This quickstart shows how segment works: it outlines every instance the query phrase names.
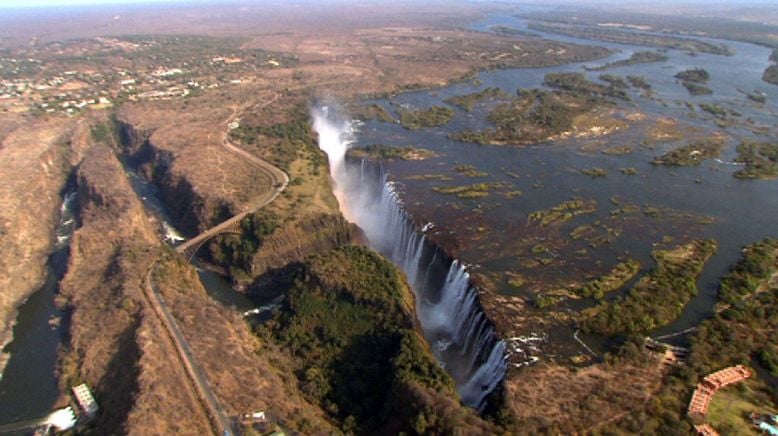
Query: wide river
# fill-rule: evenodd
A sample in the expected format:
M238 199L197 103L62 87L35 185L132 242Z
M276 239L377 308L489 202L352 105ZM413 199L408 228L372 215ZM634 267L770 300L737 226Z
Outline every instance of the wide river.
M499 293L533 299L541 291L564 288L609 271L618 262L628 256L641 262L643 272L654 266L650 252L657 247L669 248L694 238L714 238L720 246L698 281L699 292L676 321L652 333L660 335L692 327L712 314L719 279L739 256L743 246L766 237L778 237L778 181L750 181L734 179L736 147L742 137L775 142L778 107L778 87L761 81L761 75L769 64L770 49L750 44L710 39L734 49L734 57L668 50L668 61L590 71L585 69L628 58L636 51L655 50L649 47L605 43L531 31L546 38L571 43L605 46L615 52L611 57L593 62L570 64L550 68L516 69L482 72L475 80L439 89L418 91L366 102L381 105L394 117L401 108L420 109L439 104L455 109L454 120L441 127L410 131L395 123L370 121L360 127L355 146L377 144L421 147L439 153L439 157L418 161L391 161L387 165L393 179L399 182L405 206L419 224L432 223L432 233L456 246L456 254ZM466 128L476 130L487 127L488 102L469 112L443 102L449 98L495 86L514 96L517 89L542 88L545 74L577 71L596 83L600 74L641 76L652 85L653 95L645 96L632 87L627 91L631 101L619 103L622 121L630 126L608 136L551 141L531 146L483 146L451 140L448 135ZM688 141L681 140L648 147L640 145L649 126L662 116L677 121L684 134L700 138L718 131L726 135L727 145L720 158L706 161L696 167L675 167L652 165L651 160ZM572 198L596 202L596 210L546 230L528 222L529 213L550 208ZM713 90L713 95L692 97L673 75L690 68L705 68L712 76L706 86ZM434 187L449 187L484 182L505 184L486 198L462 199L433 191ZM473 29L485 31L499 25L527 31L526 21L508 14L498 14L471 25ZM714 103L740 114L732 127L718 127L713 116L699 109L701 103ZM569 233L582 225L591 225L595 235L574 240ZM643 212L627 217L613 215L624 206L638 206ZM605 168L608 176L594 178L581 173L580 169ZM572 330L560 328L543 332L570 341ZM475 177L454 170L463 163L486 175ZM766 94L767 104L757 104L747 98L747 91ZM562 305L574 311L593 302L569 301ZM605 152L625 145L631 151L625 155ZM522 287L509 284L510 278L520 276L525 283ZM637 175L624 175L619 168L636 168ZM547 251L539 255L531 249L543 245ZM602 236L609 241L591 244L596 236ZM531 334L531 326L515 334ZM508 195L509 191L521 191L521 195Z

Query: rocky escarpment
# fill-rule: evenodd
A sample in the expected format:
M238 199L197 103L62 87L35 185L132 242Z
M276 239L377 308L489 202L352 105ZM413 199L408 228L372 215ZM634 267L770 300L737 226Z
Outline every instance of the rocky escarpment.
M126 122L116 121L120 141L131 165L137 167L139 173L159 187L161 195L170 216L177 228L190 236L200 233L237 213L237 206L225 199L206 195L197 191L187 176L172 169L176 158L174 152L154 145L151 140L152 132L138 129Z
M296 222L283 226L262 241L262 245L253 256L251 260L251 273L255 276L259 276L271 270L283 267L288 264L301 261L309 255L322 253L351 243L357 233L356 225L347 222L341 215L333 215L323 214L308 217Z
M3 133L0 145L0 246L4 250L0 260L0 350L11 340L12 325L16 317L16 308L45 281L47 259L53 247L54 228L62 199L60 195L70 171L68 138L70 134L70 126L62 120L41 120L22 126L9 126ZM0 374L4 368L7 355L0 352Z
M183 371L170 362L174 352L166 342L155 339L164 337L164 331L145 301L142 288L147 271L156 256L159 245L141 204L135 195L114 153L106 146L95 146L88 150L77 172L77 181L80 198L80 226L73 236L68 271L61 283L61 302L68 312L67 335L60 356L61 383L65 388L84 381L92 387L102 409L93 424L95 432L106 434L133 432L127 420L137 405L151 403L155 414L172 423L178 418L181 422L172 427L159 426L159 432L164 429L195 432L208 424L194 398L183 389L179 399L168 398L186 381Z

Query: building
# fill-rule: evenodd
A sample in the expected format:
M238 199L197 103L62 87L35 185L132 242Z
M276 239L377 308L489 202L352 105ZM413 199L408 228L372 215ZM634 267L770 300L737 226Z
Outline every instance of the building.
M706 423L699 425L695 425L695 430L699 436L719 436L719 433L710 425Z
M89 388L85 383L72 388L73 393L80 408L85 415L91 418L96 414L99 409L98 405L93 396Z

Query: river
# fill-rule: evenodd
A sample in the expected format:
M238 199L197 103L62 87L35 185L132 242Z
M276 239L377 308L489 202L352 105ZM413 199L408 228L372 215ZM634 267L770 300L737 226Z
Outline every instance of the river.
M488 106L469 113L456 107L454 120L442 127L410 131L395 123L370 121L360 127L355 146L382 144L422 147L440 153L440 157L419 161L392 161L387 165L405 206L417 223L431 223L436 238L452 241L460 258L500 294L534 299L539 289L562 288L606 272L625 256L641 261L643 273L654 265L650 252L657 247L671 247L693 238L711 237L718 241L719 249L706 266L698 282L699 292L677 320L651 334L659 335L691 327L712 315L719 279L739 257L742 247L766 237L778 237L778 183L774 181L749 181L733 179L735 150L739 137L767 141L776 138L775 118L778 113L778 87L763 82L760 75L769 64L770 49L750 44L715 40L736 50L733 57L668 50L668 61L589 71L584 69L627 58L636 51L652 50L646 47L591 41L532 31L552 40L604 46L615 52L608 59L548 68L499 70L480 73L475 80L438 89L406 93L385 99L369 100L396 116L398 108L421 108L446 104L445 99L495 86L512 95L518 89L543 88L543 78L547 73L580 72L596 83L600 74L643 76L653 87L653 96L647 97L632 88L628 92L631 102L619 104L624 113L638 113L648 121L663 116L680 121L688 131L701 135L720 130L730 137L719 160L709 160L696 167L672 167L652 165L652 159L683 143L678 141L643 148L643 131L630 127L604 137L588 139L567 139L520 147L483 146L450 140L447 135L465 128L480 129L487 125ZM528 224L528 214L560 204L573 197L596 202L596 212L576 218L550 231ZM494 193L483 199L462 199L436 192L432 188L497 182L522 193L512 198ZM710 72L712 95L692 97L673 75L688 68L704 68ZM697 109L692 112L686 104L715 103L740 113L735 126L718 128L713 117ZM567 235L583 224L617 235L608 243L592 247L586 239L574 240ZM497 24L527 31L526 22L509 14L495 14L470 26L484 32ZM571 327L558 325L550 329L543 323L514 332L520 336L541 330L575 348ZM627 204L662 211L653 218L642 214L622 220L612 218L612 211ZM542 266L533 264L532 246L550 245ZM487 174L481 177L468 177L453 168L466 163ZM755 90L765 93L768 102L762 106L749 100L745 93ZM593 178L579 172L581 168L605 168L608 177ZM519 288L508 284L509 273L521 275L529 284ZM564 310L576 311L592 302L569 301L562 304ZM621 145L631 146L631 153L619 155L600 152ZM637 176L622 175L620 168L635 167ZM430 180L429 175L450 178Z
M58 285L66 271L69 255L69 245L75 226L74 212L77 206L77 192L73 189L68 191L64 197L55 231L55 241L54 250L48 260L48 271L44 284L19 307L12 340L2 352L10 353L10 358L0 380L0 425L25 420L38 418L48 415L59 395L58 379L55 374L57 350L61 342L64 329L62 322L63 313L55 306L55 297L58 292Z

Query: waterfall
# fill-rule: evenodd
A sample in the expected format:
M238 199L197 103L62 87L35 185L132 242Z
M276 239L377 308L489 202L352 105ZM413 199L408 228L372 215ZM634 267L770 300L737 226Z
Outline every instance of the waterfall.
M450 258L420 232L404 208L398 191L400 187L389 180L382 168L367 164L364 160L358 165L347 163L345 155L351 141L354 126L348 121L335 121L325 108L314 112L314 128L319 135L319 146L328 156L335 194L343 215L363 229L372 248L382 253L403 270L416 297L417 313L424 335L438 360L454 379L463 402L469 406L482 410L488 395L503 381L507 368L505 357L505 343L497 337L493 327L483 312L478 301L477 290L472 286L469 273L461 262Z

